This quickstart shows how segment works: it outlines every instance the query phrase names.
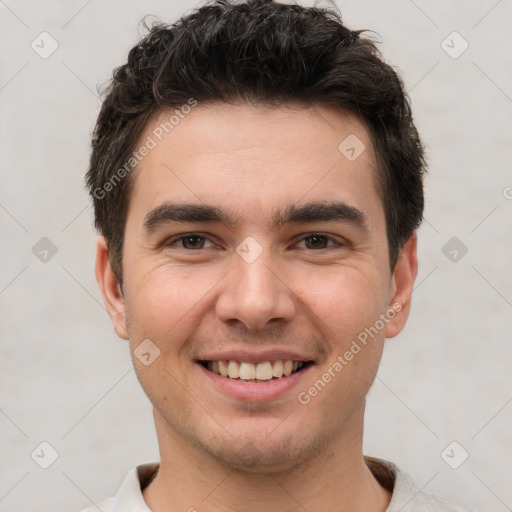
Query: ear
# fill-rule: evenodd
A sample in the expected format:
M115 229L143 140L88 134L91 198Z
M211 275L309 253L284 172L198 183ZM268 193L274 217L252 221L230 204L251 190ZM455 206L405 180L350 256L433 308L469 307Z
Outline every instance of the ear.
M96 277L103 299L105 305L111 319L116 334L121 338L128 339L128 334L126 322L125 303L117 278L111 266L106 242L104 237L100 236L97 241L96 264L95 269Z
M415 231L411 237L401 249L395 266L391 280L391 288L390 299L388 307L397 313L387 324L385 334L387 338L391 338L399 334L404 327L408 318L410 310L412 293L415 280L417 276L418 269L417 256L417 235Z

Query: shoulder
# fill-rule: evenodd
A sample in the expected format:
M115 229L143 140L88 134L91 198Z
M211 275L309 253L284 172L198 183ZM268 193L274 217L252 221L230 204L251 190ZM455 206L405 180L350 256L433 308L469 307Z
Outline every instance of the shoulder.
M438 496L422 491L418 491L415 495L410 498L410 502L403 506L402 511L405 512L472 512L469 508L442 497ZM393 508L388 512L394 512Z
M102 511L103 512L114 512L115 497L111 497L81 511L82 512L98 512L98 509Z
M115 496L102 501L89 507L81 512L114 512L118 511L129 512L151 512L144 500L142 491L156 475L159 469L159 463L149 463L140 465L132 468L126 476Z
M387 512L472 512L468 508L445 498L431 494L417 488L409 476L392 463L384 460L369 457L365 457L365 461L369 469L380 484L392 493L391 501L386 511Z

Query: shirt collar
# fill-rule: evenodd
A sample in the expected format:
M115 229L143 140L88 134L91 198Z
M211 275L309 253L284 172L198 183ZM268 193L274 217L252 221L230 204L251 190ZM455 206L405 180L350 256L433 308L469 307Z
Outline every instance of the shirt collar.
M385 488L393 494L386 512L392 512L401 510L407 505L422 498L421 494L407 475L399 470L393 463L381 459L370 457L365 457L366 464L378 482ZM137 466L130 471L123 482L115 498L114 505L114 512L151 512L143 497L142 491L155 477L159 468L159 463L150 463Z
M137 466L130 471L123 482L117 494L114 505L114 512L151 512L143 497L142 491L151 481L157 474L159 467L159 463L150 463Z

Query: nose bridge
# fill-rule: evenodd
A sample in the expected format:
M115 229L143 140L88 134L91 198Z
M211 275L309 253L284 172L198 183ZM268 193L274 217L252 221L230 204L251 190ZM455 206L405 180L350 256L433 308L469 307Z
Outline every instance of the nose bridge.
M236 279L234 279L234 283L241 298L252 299L256 298L260 295L260 299L264 299L270 303L270 299L276 295L279 291L276 281L275 271L272 270L273 257L268 254L262 255L252 262L248 262L240 258L235 264L235 269ZM249 292L253 293L244 293L244 288Z
M294 301L291 292L275 270L278 266L270 248L255 244L255 240L246 240L238 246L233 261L233 267L226 284L217 303L217 316L223 321L240 321L249 329L260 330L270 321L278 319L288 321L292 318L295 311Z

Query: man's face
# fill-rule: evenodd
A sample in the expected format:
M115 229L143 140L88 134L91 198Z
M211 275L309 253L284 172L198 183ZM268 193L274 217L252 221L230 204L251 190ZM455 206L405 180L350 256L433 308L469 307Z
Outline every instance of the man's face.
M371 141L365 126L349 114L324 107L301 109L217 105L208 108L198 105L159 142L153 131L173 113L165 112L147 126L140 143L152 138L158 143L137 167L127 219L123 257L124 296L117 295L112 285L107 303L119 335L129 337L132 353L145 340L143 356L133 358L138 378L154 407L158 436L206 454L233 467L262 471L290 468L304 462L342 438L348 443L361 436L365 397L377 371L385 337L394 336L402 328L408 313L410 293L416 270L414 238L402 252L394 273L390 273L385 221ZM104 295L108 295L108 260L100 241L98 275ZM296 372L279 377L291 367Z

